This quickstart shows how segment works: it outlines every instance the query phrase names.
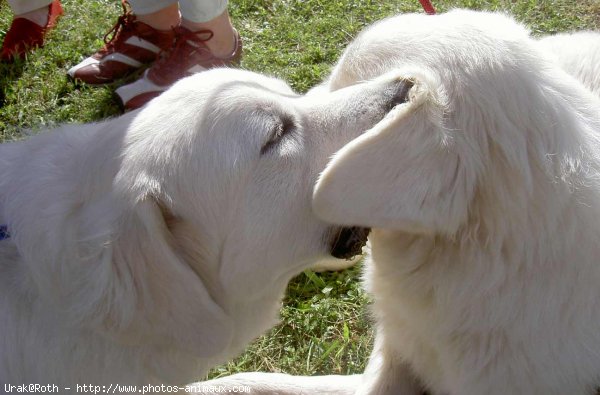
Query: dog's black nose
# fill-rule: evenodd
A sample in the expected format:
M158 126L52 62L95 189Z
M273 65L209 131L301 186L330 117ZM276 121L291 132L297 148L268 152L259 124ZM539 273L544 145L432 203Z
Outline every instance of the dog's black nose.
M331 255L336 258L341 259L351 259L355 256L361 254L362 248L366 243L370 228L354 227L344 227L339 230L331 244Z

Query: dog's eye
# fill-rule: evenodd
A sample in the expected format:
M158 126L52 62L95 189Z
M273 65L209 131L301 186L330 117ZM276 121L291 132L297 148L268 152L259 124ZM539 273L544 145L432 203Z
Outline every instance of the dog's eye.
M294 131L295 127L296 127L293 118L283 116L276 119L271 128L268 141L264 144L260 152L262 156L273 148L287 135Z

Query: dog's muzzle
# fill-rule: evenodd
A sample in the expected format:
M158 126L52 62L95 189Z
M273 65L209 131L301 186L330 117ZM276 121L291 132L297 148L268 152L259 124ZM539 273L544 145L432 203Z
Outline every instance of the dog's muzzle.
M349 260L362 253L362 249L366 243L370 228L354 227L344 227L338 229L333 236L330 246L331 255L336 258Z

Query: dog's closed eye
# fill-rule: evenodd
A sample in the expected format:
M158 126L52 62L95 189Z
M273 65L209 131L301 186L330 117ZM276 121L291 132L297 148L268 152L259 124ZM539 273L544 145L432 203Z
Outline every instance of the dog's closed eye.
M271 150L287 135L293 133L296 128L296 125L292 117L284 115L281 115L273 120L269 133L269 137L267 141L263 146L260 152L262 156L267 153Z

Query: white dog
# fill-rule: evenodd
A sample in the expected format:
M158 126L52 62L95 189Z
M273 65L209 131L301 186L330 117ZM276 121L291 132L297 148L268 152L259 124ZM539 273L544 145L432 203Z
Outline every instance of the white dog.
M388 19L369 28L349 47L331 76L330 85L335 90L381 74L394 67L416 82L401 119L383 133L362 135L343 148L328 166L315 190L314 207L321 217L338 224L352 224L372 227L372 262L366 280L375 298L378 338L359 393L420 394L425 388L436 394L545 394L592 394L600 379L600 270L600 102L541 51L525 29L504 15L456 11L438 16L411 15Z
M318 174L334 151L380 121L392 107L406 99L407 82L392 75L339 92L308 98L297 96L283 82L247 72L223 69L203 73L183 80L140 111L98 124L67 126L25 141L0 145L0 224L6 225L11 237L0 241L0 380L6 392L17 392L17 385L39 383L59 386L60 392L77 391L76 385L170 384L181 385L201 378L209 368L235 355L250 341L274 323L288 279L330 254L344 259L360 251L361 233L326 224L312 215L311 196Z
M356 394L418 395L427 390L432 395L591 395L600 383L600 156L600 101L578 81L565 73L524 28L505 15L456 10L439 16L405 15L383 20L364 31L346 50L328 82L330 89L341 89L396 69L414 84L405 103L385 125L355 139L339 151L325 169L315 189L313 207L320 217L332 223L371 227L372 261L367 265L366 282L375 299L376 344ZM348 394L360 377L294 378L248 374L230 378L229 383L253 383L254 393L310 393L307 388L319 386L321 393Z

